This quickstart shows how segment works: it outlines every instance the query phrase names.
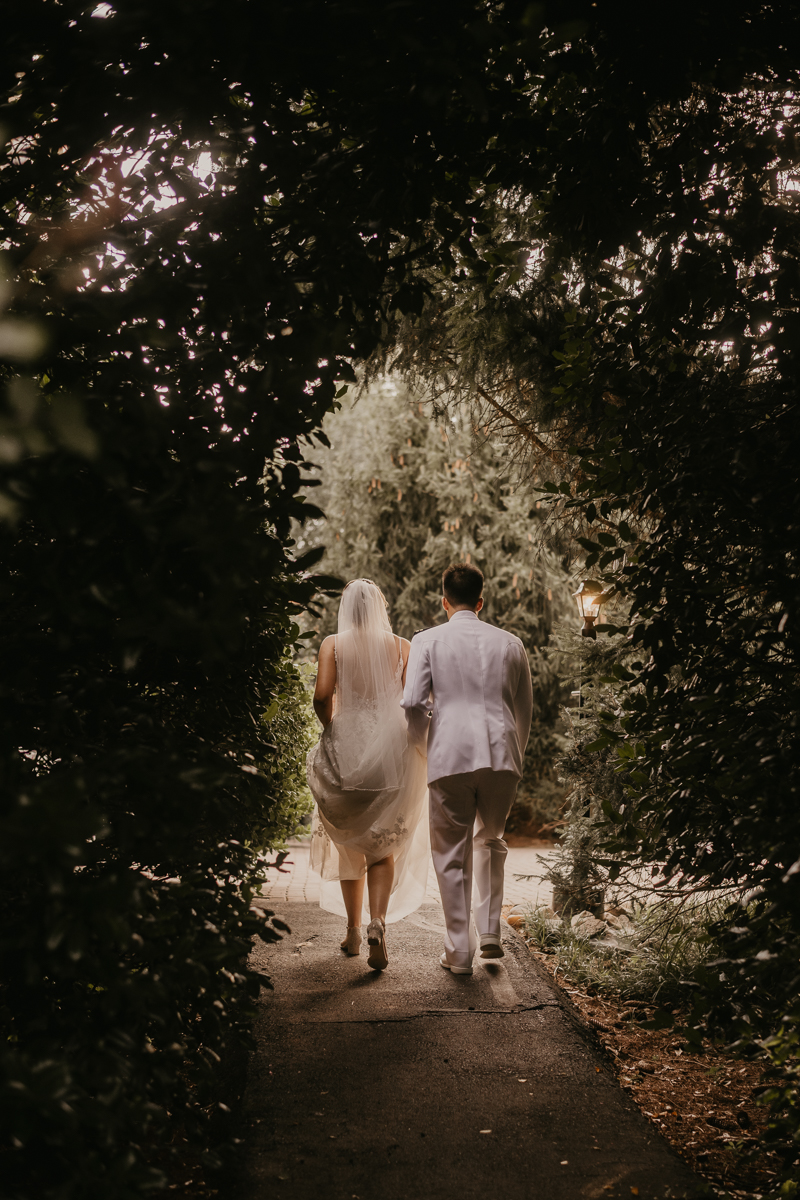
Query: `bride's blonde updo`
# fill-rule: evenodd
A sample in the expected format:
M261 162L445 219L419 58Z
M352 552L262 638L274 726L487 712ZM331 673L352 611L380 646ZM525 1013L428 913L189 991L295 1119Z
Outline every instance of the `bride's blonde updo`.
M381 626L388 623L387 617L388 603L382 591L371 579L359 578L348 582L343 590L339 618L340 633L342 626L360 628L374 624L378 613L384 619L379 622Z

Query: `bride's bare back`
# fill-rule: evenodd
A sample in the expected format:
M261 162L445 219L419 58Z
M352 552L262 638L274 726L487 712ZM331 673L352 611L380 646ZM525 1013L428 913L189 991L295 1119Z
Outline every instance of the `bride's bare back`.
M321 644L318 659L317 679L313 701L314 708L323 726L327 726L332 719L334 711L334 695L336 691L338 673L337 666L337 635L329 635ZM392 633L394 663L402 662L401 686L405 685L406 671L411 642ZM367 680L354 680L354 688L358 689L358 683L362 682L361 692L367 691ZM338 636L346 639L346 634Z

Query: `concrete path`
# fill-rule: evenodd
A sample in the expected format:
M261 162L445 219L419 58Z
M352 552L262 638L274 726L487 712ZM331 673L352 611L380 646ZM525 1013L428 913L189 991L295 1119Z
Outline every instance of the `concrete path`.
M477 966L473 977L453 976L437 964L442 945L442 907L432 902L388 929L389 969L381 974L369 970L364 956L347 959L338 948L343 921L302 901L278 908L293 930L281 944L255 950L256 965L274 978L275 994L264 992L255 1032L257 1047L250 1062L239 1136L245 1140L244 1174L235 1183L236 1200L266 1200L278 1195L297 1200L457 1200L501 1196L505 1200L594 1200L601 1197L663 1200L700 1195L698 1182L619 1087L609 1064L573 1015L568 1002L530 956L522 940L504 925L505 959Z
M542 877L557 852L548 844L517 846L511 844L506 864L504 901L508 904L549 904L552 896L552 886ZM309 839L293 839L288 843L289 853L280 870L270 869L269 879L262 889L262 895L270 901L270 906L301 902L317 903L319 899L319 877L309 869ZM439 893L434 870L431 861L428 878L427 899L434 904L439 904Z

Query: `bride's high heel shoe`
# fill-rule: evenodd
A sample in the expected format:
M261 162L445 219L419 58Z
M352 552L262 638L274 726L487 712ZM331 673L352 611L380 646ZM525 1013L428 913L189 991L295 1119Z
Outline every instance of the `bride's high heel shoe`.
M371 949L367 961L369 966L374 970L384 970L388 965L388 956L385 941L385 922L378 917L370 921L367 931L367 940Z
M361 925L355 927L348 927L345 939L340 944L342 949L350 956L355 956L359 955L362 941Z

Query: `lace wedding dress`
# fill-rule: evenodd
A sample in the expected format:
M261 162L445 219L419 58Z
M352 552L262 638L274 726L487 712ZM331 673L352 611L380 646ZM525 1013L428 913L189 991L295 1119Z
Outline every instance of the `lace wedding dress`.
M312 824L311 867L322 876L320 907L338 914L347 915L338 881L363 877L369 865L392 853L395 861L394 883L386 922L396 921L414 911L424 900L428 875L429 849L426 762L408 743L405 715L402 709L402 657L390 627L383 597L375 585L359 579L345 589L340 607L338 629L334 644L337 672L333 719L307 757L307 778L316 803ZM369 921L365 894L364 920Z

